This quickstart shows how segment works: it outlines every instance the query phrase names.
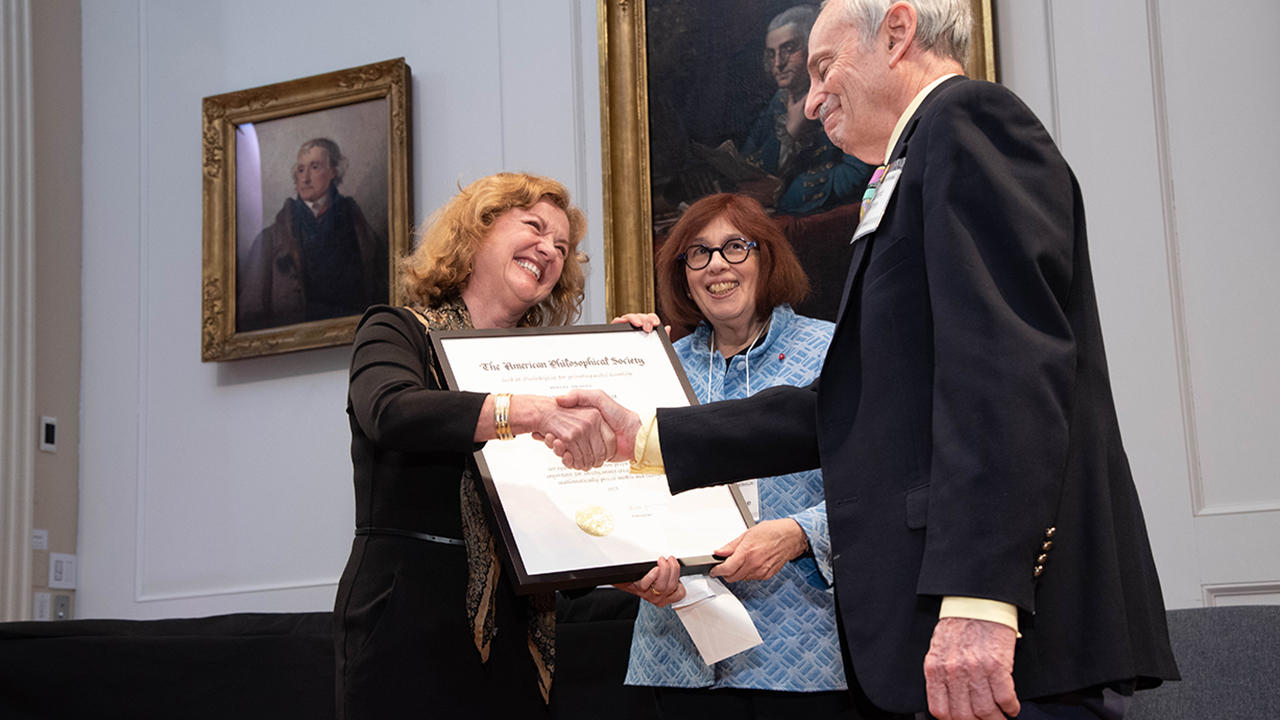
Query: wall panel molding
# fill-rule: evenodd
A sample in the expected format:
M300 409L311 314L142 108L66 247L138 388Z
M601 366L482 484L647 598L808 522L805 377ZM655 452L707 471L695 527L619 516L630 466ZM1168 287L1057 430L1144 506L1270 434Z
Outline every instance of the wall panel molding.
M1252 604L1266 605L1280 603L1280 581L1228 584L1207 584L1202 586L1205 607Z
M1180 243L1177 222L1171 141L1169 132L1162 31L1160 24L1160 0L1147 0L1148 41L1152 83L1153 119L1162 205L1162 217L1170 297L1170 305L1179 394L1193 514L1202 515L1206 509L1191 370L1190 348L1187 333L1186 303L1180 257Z
M148 136L148 51L147 18L149 6L146 0L139 0L137 16L138 60L137 68L138 96L137 116L139 120L137 131L138 148L137 197L137 267L139 280L136 311L137 341L136 456L135 573L135 601L140 601L145 594L144 589L148 567L146 552L147 547L145 525L147 517L146 488L148 479L149 375L148 371L149 325L148 319L149 277L148 271L149 233L148 210L149 182L148 171L150 142Z
M139 592L134 599L139 603L150 603L220 597L224 596L311 589L316 588L337 588L339 577L317 579L261 583L230 584L225 586L211 586L201 590L165 592Z
M35 414L34 409L35 337L34 325L35 267L32 64L31 59L31 10L29 0L0 0L0 131L0 335L0 542L0 621L30 619L33 575L31 541L34 495Z
M1053 0L1044 0L1045 31L1048 74L1047 78L1050 104L1050 131L1055 142L1060 148L1064 144L1061 132L1061 122L1057 62L1054 25Z
M150 561L150 554L157 549L154 533L148 533L148 522L154 519L147 513L164 512L159 502L150 502L152 483L164 481L160 475L152 472L152 452L171 452L172 448L152 443L152 386L157 380L151 369L153 297L153 239L162 235L153 232L151 147L156 143L151 132L154 120L151 111L151 63L153 54L149 34L152 5L148 0L139 0L137 19L137 146L137 245L136 258L138 283L136 312L137 334L136 359L137 384L136 413L137 422L135 545L135 570L133 601L142 604L319 588L336 588L338 577L308 578L284 578L271 582L222 582L222 578L203 577L194 589L187 583L174 583Z
M152 161L150 149L156 142L153 136L151 64L154 55L149 34L151 16L155 9L150 0L140 0L137 7L137 144L137 234L136 265L138 279L136 313L137 338L136 343L137 396L136 401L137 444L135 477L136 505L134 532L135 552L133 602L145 604L325 587L336 588L338 577L308 578L282 578L277 582L235 582L233 578L205 578L192 589L188 583L172 583L149 558L158 548L155 533L148 533L149 521L155 520L149 513L163 512L164 508L153 499L153 482L164 482L160 474L152 472L153 460L151 453L173 452L171 448L152 442L152 396L157 378L151 368L153 299L153 241L164 236L153 231L152 210Z
M1280 500L1263 500L1255 502L1206 505L1197 505L1195 513L1196 517L1203 517L1271 512L1280 511ZM1193 493L1198 488L1193 485Z

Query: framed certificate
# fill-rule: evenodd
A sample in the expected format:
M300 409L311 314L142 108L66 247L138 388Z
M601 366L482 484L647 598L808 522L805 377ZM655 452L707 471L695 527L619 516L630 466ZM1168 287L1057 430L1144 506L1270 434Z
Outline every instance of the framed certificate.
M476 453L477 463L518 593L526 593L635 580L649 570L660 555L679 557L686 572L701 572L718 561L709 554L754 524L743 497L733 484L670 495L665 475L630 474L628 463L610 463L588 473L565 468L558 457L542 443L524 434L511 441L491 441ZM618 324L505 330L432 331L430 336L450 390L557 396L576 388L603 390L624 406L643 414L658 407L686 406L697 402L666 334L659 329L651 333Z

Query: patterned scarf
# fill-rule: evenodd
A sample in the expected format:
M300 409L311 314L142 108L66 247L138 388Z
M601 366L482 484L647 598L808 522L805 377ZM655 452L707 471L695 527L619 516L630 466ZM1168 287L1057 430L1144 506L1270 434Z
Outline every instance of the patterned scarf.
M495 632L495 593L501 568L494 537L481 496L482 492L473 472L474 463L469 460L463 470L459 491L463 535L468 561L468 579L466 593L466 613L473 632L474 641L483 663L487 661ZM549 695L555 664L555 597L553 592L529 595L528 647L538 673L538 683L544 702L549 702ZM426 331L468 329L473 327L469 312L460 297L454 296L428 308L409 308L424 326ZM438 388L446 387L437 374L435 359L432 355L427 365Z

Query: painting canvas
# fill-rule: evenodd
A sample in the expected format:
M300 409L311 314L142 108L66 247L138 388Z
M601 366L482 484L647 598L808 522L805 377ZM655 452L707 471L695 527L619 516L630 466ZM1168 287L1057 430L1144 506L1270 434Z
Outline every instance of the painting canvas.
M358 318L369 305L392 302L396 295L393 261L407 249L410 218L408 207L408 141L405 122L408 67L399 60L204 99L206 133L204 359L225 360L349 342Z
M606 249L608 314L654 309L652 257L687 204L714 192L738 192L760 200L791 243L809 278L813 293L795 309L802 314L834 320L851 254L849 239L857 223L860 201L872 168L835 148L817 123L802 117L807 84L807 34L819 8L789 0L648 0L640 3L610 0L601 5L604 133L606 148ZM970 76L990 79L993 75L990 0L974 0L975 30Z
M237 185L237 332L241 332L361 313L368 305L387 302L387 148L386 99L380 99L258 123L244 123L236 127Z

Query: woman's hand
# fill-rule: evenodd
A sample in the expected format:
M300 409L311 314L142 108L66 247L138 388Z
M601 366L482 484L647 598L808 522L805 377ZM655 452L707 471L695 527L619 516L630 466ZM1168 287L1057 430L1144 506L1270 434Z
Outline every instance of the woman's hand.
M609 461L616 452L617 442L613 430L596 408L587 405L564 407L553 398L534 395L514 395L510 401L510 422L512 433L517 435L528 432L551 448L561 458L567 468L587 470L600 466ZM491 440L497 434L493 431L492 399L491 395L483 406L476 434L477 441Z
M711 570L710 575L731 582L746 580L763 580L773 576L788 562L804 553L808 547L808 541L800 525L790 518L763 521L754 526L732 541L714 552L715 556L728 557L725 561Z
M602 418L600 412L590 407L565 408L557 406L554 412L549 413L540 431L535 433L535 438L540 437L562 461L566 467L579 470L590 470L610 461L615 453L616 441L613 431Z
M637 596L660 608L682 600L687 593L680 581L680 564L674 557L660 557L655 566L639 580L629 583L614 584L614 587Z
M612 432L615 442L614 450L608 460L621 462L632 460L635 450L636 436L640 429L640 420L638 415L619 404L603 391L578 389L558 397L556 401L561 408L592 408L598 411L604 422ZM566 466L578 467L569 463L569 458L557 450Z
M629 313L613 319L610 323L615 324L627 323L646 332L650 332L660 325L661 321L657 315L652 313ZM668 325L663 327L669 336L671 328Z

